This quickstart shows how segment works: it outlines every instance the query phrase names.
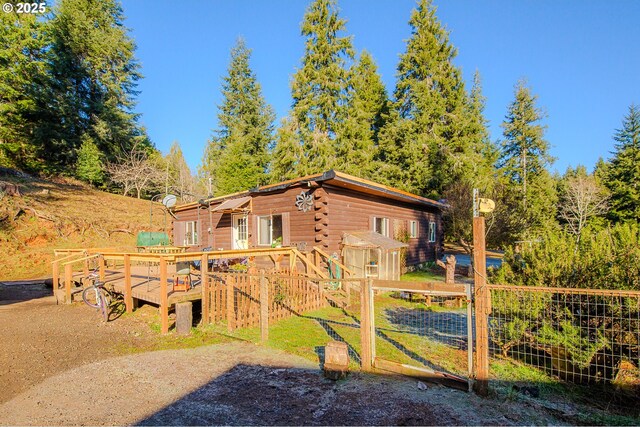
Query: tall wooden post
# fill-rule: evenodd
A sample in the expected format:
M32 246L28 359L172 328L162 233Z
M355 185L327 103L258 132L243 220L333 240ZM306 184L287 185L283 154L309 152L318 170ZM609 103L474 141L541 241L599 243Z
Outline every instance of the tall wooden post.
M371 333L372 329L372 312L371 308L372 298L372 279L370 278L362 282L361 289L361 318L360 322L361 344L361 359L362 371L372 371L373 346L372 342L374 338Z
M161 322L161 333L164 334L168 333L168 282L167 265L167 261L165 257L161 257L159 266L160 270L160 292L161 302L160 306Z
M204 252L201 257L200 264L201 281L202 291L202 325L211 324L210 317L210 304L211 302L209 286L209 282L207 274L208 272L208 255Z
M71 262L69 262L69 263L65 265L65 300L66 304L71 304L71 289L72 285L73 267Z
M268 341L269 329L268 331L269 315L269 306L268 285L268 281L263 272L261 272L259 280L260 282L260 317L261 339L262 343L266 343Z
M124 254L124 275L125 285L124 292L126 312L128 313L132 313L133 309L132 285L131 280L131 269L130 254Z
M479 216L473 218L473 251L475 315L476 346L475 369L476 378L475 391L482 396L487 396L488 392L489 363L488 330L488 321L490 292L486 286L486 263L485 240L485 218Z

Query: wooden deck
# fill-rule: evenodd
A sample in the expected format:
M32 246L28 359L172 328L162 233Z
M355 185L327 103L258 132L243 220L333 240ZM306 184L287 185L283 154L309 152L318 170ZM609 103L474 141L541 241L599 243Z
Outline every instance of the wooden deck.
M131 294L132 298L159 306L161 303L161 284L160 280L159 266L131 266ZM199 273L192 274L191 279L194 286L190 291L173 291L173 277L175 270L175 265L168 265L167 269L168 276L167 280L168 284L168 304L170 306L178 302L200 300L202 296ZM110 268L105 271L105 282L108 286L112 286L114 291L124 294L125 290L125 277L124 268Z

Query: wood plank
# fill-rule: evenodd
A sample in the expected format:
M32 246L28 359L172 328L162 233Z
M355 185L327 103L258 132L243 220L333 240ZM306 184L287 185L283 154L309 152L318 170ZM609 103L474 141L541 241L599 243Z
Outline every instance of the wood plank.
M57 290L58 290L59 286L59 272L60 264L57 260L53 262L52 269L52 280L54 295Z
M378 371L389 372L417 378L455 388L464 391L468 391L468 382L466 379L450 374L436 371L426 368L422 368L390 361L382 358L376 357L373 363L374 370Z
M201 257L200 264L200 275L202 290L202 324L210 324L211 322L210 316L211 298L211 292L209 286L209 279L207 274L208 266L208 257L206 253L203 253Z
M444 282L411 282L403 281L381 280L373 280L373 288L376 290L393 290L415 292L426 292L431 291L441 293L446 293L451 296L466 296L466 290L465 285L459 284L447 284Z
M235 305L234 288L234 284L231 278L228 278L225 283L226 289L226 302L227 308L226 312L228 331L232 333L235 328L235 310L234 303Z

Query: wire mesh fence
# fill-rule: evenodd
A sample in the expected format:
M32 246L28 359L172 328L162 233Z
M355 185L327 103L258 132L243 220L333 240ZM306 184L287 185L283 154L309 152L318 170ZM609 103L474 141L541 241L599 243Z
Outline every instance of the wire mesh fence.
M376 292L374 299L375 357L420 368L426 367L435 371L448 373L466 377L470 374L472 342L469 335L471 317L466 295L454 295L387 290Z
M498 379L507 380L514 378L505 378L512 371L504 370L501 362L514 362L523 367L531 367L539 370L550 376L570 383L612 386L634 393L640 392L640 292L607 290L524 287L491 285L491 310L489 320L490 355L492 359L492 375Z

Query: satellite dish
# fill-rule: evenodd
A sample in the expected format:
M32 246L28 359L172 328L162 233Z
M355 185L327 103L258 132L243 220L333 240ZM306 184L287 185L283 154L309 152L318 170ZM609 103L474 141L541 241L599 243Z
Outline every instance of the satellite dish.
M492 213L495 208L495 203L493 200L486 198L479 198L478 208L481 213Z
M162 203L166 208L170 208L176 205L177 199L178 198L174 195L168 194L170 195L167 195L163 198Z

